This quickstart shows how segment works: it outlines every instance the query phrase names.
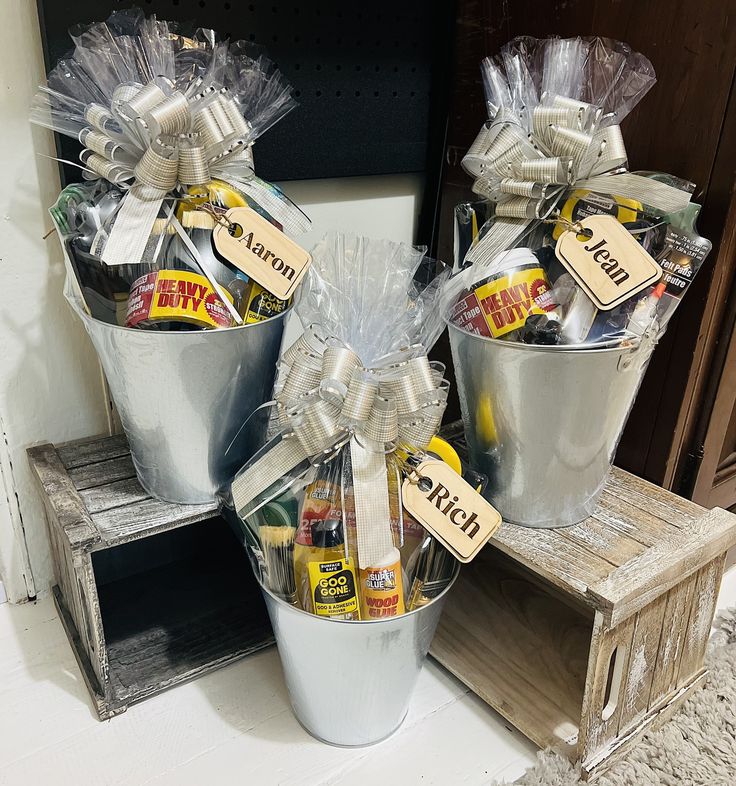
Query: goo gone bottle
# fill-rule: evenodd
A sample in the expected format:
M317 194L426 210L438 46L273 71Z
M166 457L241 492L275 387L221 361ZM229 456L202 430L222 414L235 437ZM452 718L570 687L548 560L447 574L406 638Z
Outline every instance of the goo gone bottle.
M319 616L326 616L334 619L355 620L360 619L355 572L352 560L346 557L344 539L342 532L342 523L337 520L323 520L315 523L312 529L312 541L314 553L320 554L319 560L311 560L308 564L311 609Z
M340 462L336 459L320 466L316 477L306 488L300 514L294 545L294 569L299 601L303 609L312 611L309 582L308 566L311 561L319 561L322 557L322 549L316 546L313 539L313 531L322 522L331 520L342 521L342 511L340 501Z
M361 619L366 620L398 616L405 613L402 573L399 550L394 546L380 562L368 568L360 568Z

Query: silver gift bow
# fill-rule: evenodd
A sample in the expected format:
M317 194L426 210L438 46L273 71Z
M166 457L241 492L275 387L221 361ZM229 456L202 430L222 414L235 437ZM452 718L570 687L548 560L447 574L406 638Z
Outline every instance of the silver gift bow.
M391 544L385 541L387 528L373 526L390 520L385 456L400 446L410 450L424 450L439 428L447 399L448 384L444 378L444 365L430 362L422 347L411 347L382 359L371 368L366 368L356 353L336 340L321 336L318 326L310 326L283 356L281 380L275 396L281 438L245 467L233 481L231 490L234 506L242 518L249 516L268 500L263 493L302 464L318 464L349 443L352 459L359 561L363 567L382 559Z
M602 110L594 105L561 96L552 96L533 109L531 133L527 133L515 117L503 112L484 125L462 161L463 168L474 178L473 192L496 203L495 216L489 229L467 253L465 263L487 266L498 253L512 247L534 221L545 218L552 212L563 193L569 189L582 189L634 199L664 213L674 213L684 209L690 201L690 193L652 179L626 172L627 157L620 126L612 124L601 128Z
M250 144L251 126L243 116L236 101L227 89L211 87L190 96L176 90L167 78L158 77L146 85L122 84L114 92L110 108L94 103L87 106L84 116L89 125L80 132L79 139L85 147L80 156L90 179L98 176L129 189L121 205L102 253L102 260L109 265L136 264L141 261L153 226L166 196L172 192L206 184L213 178L221 178L255 199L291 235L309 229L309 221L284 195L255 176Z

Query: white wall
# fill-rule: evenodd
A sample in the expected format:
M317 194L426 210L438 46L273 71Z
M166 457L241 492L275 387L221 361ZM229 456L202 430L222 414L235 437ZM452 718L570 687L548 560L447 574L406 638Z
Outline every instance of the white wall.
M343 230L370 237L383 238L409 243L413 243L420 198L423 186L423 177L415 174L403 175L391 175L368 178L349 178L279 183L279 185L292 200L297 203L312 220L313 227L311 232L299 238L299 243L308 249L328 230Z
M48 589L53 576L42 506L24 452L28 446L42 442L60 442L82 436L103 433L108 429L107 401L94 351L80 323L76 319L62 297L63 264L58 241L53 235L43 240L51 225L47 212L60 188L56 163L37 154L55 155L51 134L29 125L27 118L31 98L44 73L36 6L31 0L3 0L4 19L0 34L0 114L5 125L0 160L4 188L0 191L0 388L0 578L10 601L19 601ZM412 242L422 182L418 176L388 176L384 177L285 183L283 189L314 221L314 230L301 241L308 248L329 228Z
M288 182L278 184L291 199L300 206L312 221L312 230L298 239L299 243L309 250L328 230L337 230L375 238L383 238L411 244L414 239L423 185L423 177L415 174ZM282 347L289 347L303 331L299 318L292 314L287 320Z
M36 4L27 0L3 0L3 23L0 29L0 115L4 123L0 161L3 187L0 191L0 394L0 572L9 599L16 601L47 587L51 577L50 559L42 509L25 455L25 448L35 442L64 440L104 431L107 424L106 406L99 369L86 335L62 298L63 264L57 238L42 239L52 225L46 211L59 192L57 164L34 153L55 154L50 133L29 126L28 115L30 100L44 74ZM25 554L24 538L31 557Z

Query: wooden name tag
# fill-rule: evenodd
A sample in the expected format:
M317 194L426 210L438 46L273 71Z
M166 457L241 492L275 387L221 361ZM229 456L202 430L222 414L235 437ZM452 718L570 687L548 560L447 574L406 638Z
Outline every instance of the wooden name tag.
M227 260L281 300L289 300L312 262L310 254L289 238L280 230L249 207L236 207L225 212L225 218L230 222L229 226L218 224L213 231L213 238L216 249Z
M659 280L662 275L662 269L634 238L613 216L589 216L580 222L587 234L578 234L572 230L567 230L559 237L556 247L556 255L581 287L600 310L610 310Z
M488 541L502 523L501 515L492 506L446 463L433 459L427 459L419 464L415 471L415 477L405 479L402 488L404 506L411 515L440 541L462 563L470 562Z

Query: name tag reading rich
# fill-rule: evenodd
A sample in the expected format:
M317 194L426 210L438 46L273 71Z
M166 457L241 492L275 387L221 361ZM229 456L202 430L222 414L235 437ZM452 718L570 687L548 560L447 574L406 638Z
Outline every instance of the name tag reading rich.
M230 225L218 224L213 231L213 238L216 250L231 263L281 300L289 300L312 262L310 254L289 238L280 230L248 206L229 209L224 215Z
M587 233L583 235L567 229L558 239L555 251L557 256L577 282L600 310L610 310L657 281L662 277L662 269L627 230L613 216L595 216L586 217L580 223Z
M446 463L433 459L427 459L419 464L415 471L419 482L412 478L405 479L402 488L403 503L408 512L443 544L462 563L470 562L488 541L502 523L501 515L476 491Z

